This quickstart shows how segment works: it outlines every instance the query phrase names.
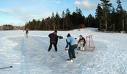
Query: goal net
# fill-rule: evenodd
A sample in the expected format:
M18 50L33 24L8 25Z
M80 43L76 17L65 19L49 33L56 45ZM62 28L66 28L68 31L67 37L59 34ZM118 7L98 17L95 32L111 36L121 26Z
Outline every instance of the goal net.
M95 50L95 47L92 35L88 35L84 38L86 39L85 50L91 51Z

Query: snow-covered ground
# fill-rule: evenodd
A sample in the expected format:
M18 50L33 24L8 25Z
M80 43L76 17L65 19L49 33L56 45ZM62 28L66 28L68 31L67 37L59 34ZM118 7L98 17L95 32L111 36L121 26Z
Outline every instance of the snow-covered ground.
M62 35L64 38L65 39L60 39L58 43L58 52L54 52L56 51L53 49L49 52L47 52L49 41L48 34L52 32L53 31L30 31L29 37L27 38L25 38L25 32L18 30L20 31L0 31L0 68L4 67L13 66L13 68L4 69L0 69L0 74L127 74L127 34L115 33L109 33L97 32L96 29L91 28L87 28L85 29L68 31L58 31L58 35ZM80 34L85 36L90 35L92 35L96 49L93 51L76 51L76 57L77 57L74 61L74 63L70 63L66 62L66 59L68 59L68 53L64 50L66 42L65 41L65 40L67 33L71 33L72 35L73 36L77 38Z

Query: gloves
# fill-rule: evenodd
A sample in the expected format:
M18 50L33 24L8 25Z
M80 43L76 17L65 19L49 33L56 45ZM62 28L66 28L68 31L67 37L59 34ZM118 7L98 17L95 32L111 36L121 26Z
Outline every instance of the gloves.
M58 36L59 39L63 39L63 37L62 36Z
M65 48L65 51L69 50L67 49L69 48Z

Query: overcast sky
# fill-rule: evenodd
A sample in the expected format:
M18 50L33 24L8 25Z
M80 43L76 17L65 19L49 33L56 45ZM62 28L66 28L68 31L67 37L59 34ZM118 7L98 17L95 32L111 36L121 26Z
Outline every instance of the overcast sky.
M68 7L70 10L71 11L75 11L76 6L77 7L81 8L82 11L85 16L87 16L89 14L95 15L95 10L97 6L98 3L100 3L100 0L0 0L0 25L7 24L23 25L27 22L33 19L41 19L46 17L51 16L52 12L55 12L62 13L62 11L67 9ZM123 5L123 8L127 10L127 0L121 0ZM116 0L111 0L114 6L116 6Z

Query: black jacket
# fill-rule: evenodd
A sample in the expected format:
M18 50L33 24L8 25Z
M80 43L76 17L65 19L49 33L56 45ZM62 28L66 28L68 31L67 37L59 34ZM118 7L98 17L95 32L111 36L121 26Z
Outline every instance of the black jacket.
M58 40L58 35L54 33L50 33L52 34L49 34L50 42L56 44L57 44Z

